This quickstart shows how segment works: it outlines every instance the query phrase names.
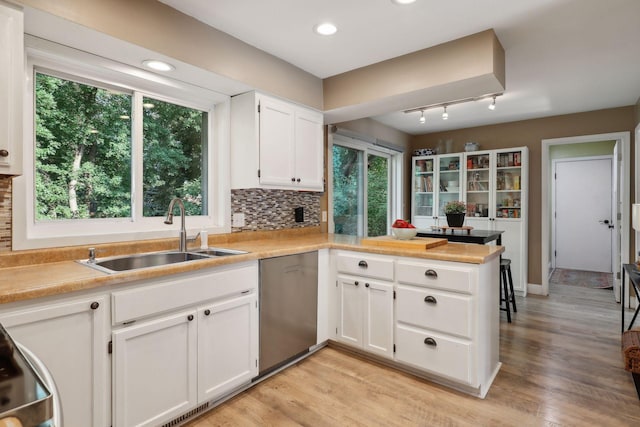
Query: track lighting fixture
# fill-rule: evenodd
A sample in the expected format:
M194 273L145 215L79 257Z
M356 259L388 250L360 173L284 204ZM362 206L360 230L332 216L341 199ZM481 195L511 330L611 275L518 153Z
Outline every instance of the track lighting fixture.
M414 108L408 110L404 110L405 114L409 113L420 112L419 124L423 124L427 121L424 114L425 110L443 107L442 119L447 121L448 117L447 107L455 104L459 104L473 101L477 101L489 98L492 98L492 103L487 107L491 110L495 109L496 98L503 95L503 93L493 93L475 97L454 100L441 103L427 105Z

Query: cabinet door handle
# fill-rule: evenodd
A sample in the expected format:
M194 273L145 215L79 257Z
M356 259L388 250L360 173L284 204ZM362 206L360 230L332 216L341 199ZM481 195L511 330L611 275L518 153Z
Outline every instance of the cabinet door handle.
M365 283L365 287L368 287L366 288L370 287L370 284L369 283Z
M295 177L292 177L291 180L291 182L295 182Z
M357 281L355 281L354 284L355 286L359 286L359 282Z
M425 271L425 276L435 278L439 277L436 271L432 269L429 269Z
M1 149L0 152L0 157L8 157L9 155L9 154L8 150L4 149Z
M437 344L436 340L430 337L426 337L424 341L424 344L435 347L437 346Z
M95 310L99 307L99 303L97 302L93 302L90 304L90 308L93 310Z
M298 178L295 180L299 183L301 180L302 179Z
M209 316L211 313L210 309L206 309L204 312L205 317L206 316Z
M433 304L437 304L437 301L435 297L429 295L424 298L424 302L427 303Z
M364 268L368 268L368 265L366 261L362 260L358 263L358 266Z
M190 316L189 314L187 318L188 320L189 321L193 321L194 317L194 316L190 314Z

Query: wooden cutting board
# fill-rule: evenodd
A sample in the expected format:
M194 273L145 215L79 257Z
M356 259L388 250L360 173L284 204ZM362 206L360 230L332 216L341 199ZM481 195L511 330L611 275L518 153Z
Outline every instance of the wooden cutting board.
M374 246L404 249L430 249L438 246L445 245L448 243L447 239L442 238L438 238L416 237L410 240L401 240L397 239L392 236L380 236L378 237L365 238L361 239L361 244L367 246Z

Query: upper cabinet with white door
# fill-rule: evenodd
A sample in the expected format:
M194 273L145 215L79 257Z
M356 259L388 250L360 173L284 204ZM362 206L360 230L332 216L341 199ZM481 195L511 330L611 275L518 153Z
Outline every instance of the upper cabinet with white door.
M23 43L23 16L22 11L0 1L0 174L15 175L21 174L22 166L22 108L24 60Z
M323 174L324 165L323 140L323 118L322 113L255 92L250 92L232 97L231 108L231 189L254 188L289 189L312 191L324 191Z

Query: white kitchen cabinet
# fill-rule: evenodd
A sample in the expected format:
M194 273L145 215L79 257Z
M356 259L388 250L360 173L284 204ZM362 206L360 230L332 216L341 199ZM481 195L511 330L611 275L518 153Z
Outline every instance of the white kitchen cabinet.
M17 342L21 343L43 361L51 373L59 391L65 425L70 426L110 426L108 410L110 395L108 342L109 326L109 299L103 293L92 296L76 297L61 299L51 302L35 302L8 304L3 306L0 312L0 322Z
M479 229L498 230L504 231L501 236L501 243L506 248L502 256L511 260L511 268L515 291L523 295L527 294L528 269L528 147L513 148L465 153L465 198L467 205L466 225Z
M324 191L323 119L322 113L287 102L256 92L249 92L232 98L231 105L231 185L231 189L255 188L290 189L310 191Z
M412 207L411 222L418 228L428 228L433 226L446 224L446 218L443 207L450 201L462 200L462 189L461 185L462 179L462 153L452 154L412 157L412 175L413 179L412 192Z
M21 175L22 167L22 115L24 80L23 15L22 11L11 5L0 1L0 174L13 175Z
M197 404L197 324L195 320L196 310L188 310L113 332L113 358L114 426L157 426L182 414Z
M116 328L113 333L113 384L114 392L113 417L115 426L158 425L171 421L199 405L219 398L250 381L258 374L258 264L252 261L172 276L151 281L144 281L113 293L113 322Z
M213 400L241 385L247 383L257 374L258 314L257 297L256 293L249 293L238 297L204 306L198 309L198 402Z
M393 287L391 283L380 281L393 279L393 264L388 258L356 253L341 253L336 256L336 262L338 274L336 281L338 289L338 316L337 339L346 344L389 358L393 358Z

